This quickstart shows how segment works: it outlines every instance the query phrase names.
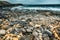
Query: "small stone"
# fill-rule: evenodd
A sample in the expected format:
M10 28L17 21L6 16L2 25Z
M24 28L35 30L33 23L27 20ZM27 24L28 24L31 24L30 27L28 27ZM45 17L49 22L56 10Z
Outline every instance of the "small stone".
M0 19L1 22L3 20L1 19Z
M23 32L25 32L27 31L23 28L21 28L22 33Z
M51 12L46 12L45 14L46 16L50 16L51 14Z
M42 31L39 30L35 30L39 33Z
M0 32L0 34L5 34L7 32L5 30L1 29Z
M24 21L26 20L22 20L20 21Z
M13 26L15 24L12 22L10 22L10 26Z
M27 29L26 28L27 32L32 32L32 30L31 29Z
M15 37L14 39L13 37L13 40L17 40L19 39Z
M17 19L12 17L11 16L10 21L16 21Z
M27 22L23 21L19 21L19 24L23 25L21 26L26 26L27 24Z
M7 26L9 25L3 25L0 27L5 28L9 27Z
M43 40L50 40L49 36L47 34L43 34Z
M20 33L20 29L16 28L12 29L13 30L9 33L15 34L19 34Z
M33 30L33 27L27 27L32 30Z
M24 39L26 38L22 37L18 40L26 40Z
M35 28L40 28L41 25L37 24L36 23Z
M33 22L29 22L29 25L34 26L34 23Z
M24 27L26 29L29 27Z
M14 27L23 27L19 24L14 24L13 28Z
M35 36L38 36L38 32L34 31L32 34Z
M32 21L30 18L25 21L28 22L28 23Z
M52 32L46 29L46 30L43 31L49 35L47 36L52 36Z
M6 34L3 39L7 40L11 39L9 40L17 40L20 39L16 36L18 35L12 34Z

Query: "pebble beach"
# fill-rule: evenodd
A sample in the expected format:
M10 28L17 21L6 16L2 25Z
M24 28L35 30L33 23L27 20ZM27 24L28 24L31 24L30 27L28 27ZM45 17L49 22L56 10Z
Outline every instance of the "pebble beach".
M26 10L28 9L24 10L23 9L18 11L16 10L12 11L8 10L0 10L0 40L60 40L60 17L58 13L58 16L56 12L45 11L35 10Z

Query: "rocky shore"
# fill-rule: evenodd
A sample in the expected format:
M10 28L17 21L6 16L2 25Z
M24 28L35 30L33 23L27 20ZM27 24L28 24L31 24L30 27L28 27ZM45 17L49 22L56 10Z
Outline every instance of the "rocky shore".
M60 40L60 16L55 14L53 14L53 12L44 11L36 10L21 10L17 11L17 10L12 11L4 10L0 10L0 40ZM54 13L55 13L55 12L54 11Z

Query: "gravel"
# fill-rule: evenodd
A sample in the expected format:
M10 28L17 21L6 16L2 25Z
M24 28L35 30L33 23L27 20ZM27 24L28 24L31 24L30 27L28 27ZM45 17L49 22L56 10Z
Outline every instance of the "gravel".
M2 35L2 36L0 36L1 39L0 40L2 39L2 40L6 40L9 39L12 40L14 38L18 39L18 40L60 40L60 37L59 37L60 35L59 34L60 34L60 30L58 28L60 28L60 17L58 15L52 15L52 14L50 14L50 12L44 12L44 11L41 12L41 11L38 12L38 11L35 10L24 10L22 11L21 9L20 13L19 12L17 12L17 15L19 15L19 17L18 18L15 18L16 17L16 14L12 15L12 13L16 13L16 12L9 12L9 11L8 12L7 11L1 10L2 11L1 14L3 14L2 16L0 14L1 18L0 18L0 35ZM10 17L8 17L8 15L10 15ZM4 17L7 16L7 18ZM56 35L58 35L57 37ZM8 13L11 13L11 14ZM6 21L6 20L8 20ZM6 27L6 26L8 26ZM24 12L23 12L24 11ZM4 13L5 13L5 14ZM44 13L45 13L45 14ZM49 14L48 13L49 13ZM8 14L8 15L7 14ZM58 17L57 16L58 16ZM58 21L57 21L58 20ZM3 35L2 34L3 34ZM15 39L14 40L15 40Z

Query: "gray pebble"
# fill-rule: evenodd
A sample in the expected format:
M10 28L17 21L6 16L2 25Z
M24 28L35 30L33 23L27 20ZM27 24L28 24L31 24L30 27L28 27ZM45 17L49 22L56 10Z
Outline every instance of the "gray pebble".
M16 28L12 29L11 33L14 34L18 34L22 31L19 30L21 29Z
M50 40L48 35L47 34L43 34L43 40Z
M46 30L43 31L48 34L50 36L52 36L52 32L46 29Z
M26 28L27 32L32 32L32 30L31 29L27 29Z
M22 33L23 32L25 32L27 31L23 28L21 28Z
M1 19L0 19L1 22L3 20Z
M32 30L33 30L33 27L27 27Z
M26 38L22 37L18 40L26 40L24 39Z
M38 32L34 31L32 34L35 36L38 36Z
M35 30L39 33L42 32L38 29L39 30Z

